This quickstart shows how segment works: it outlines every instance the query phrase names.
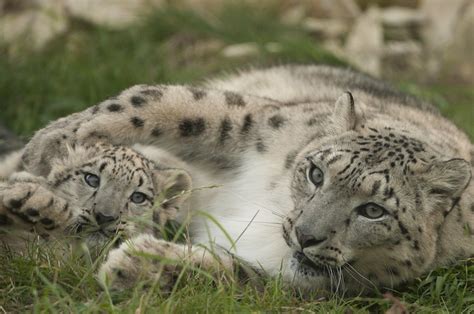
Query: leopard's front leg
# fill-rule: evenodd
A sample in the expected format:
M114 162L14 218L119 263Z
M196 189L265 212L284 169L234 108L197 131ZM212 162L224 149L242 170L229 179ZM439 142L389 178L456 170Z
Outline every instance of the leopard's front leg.
M133 287L139 282L145 280L149 283L157 283L161 289L167 291L172 288L181 272L186 269L200 269L215 277L220 276L239 277L257 283L260 279L256 271L240 263L231 255L223 251L215 252L202 247L190 247L186 245L169 242L157 239L150 235L142 235L124 243L117 249L111 251L105 263L101 266L98 276L102 284L114 290L121 290Z
M0 227L8 232L18 230L36 233L45 237L59 232L63 232L69 221L73 220L75 213L69 206L69 202L55 194L37 182L17 181L18 182L2 182L0 185Z

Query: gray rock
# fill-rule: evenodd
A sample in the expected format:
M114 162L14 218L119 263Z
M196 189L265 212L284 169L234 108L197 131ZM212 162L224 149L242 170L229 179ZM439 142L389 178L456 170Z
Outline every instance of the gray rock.
M302 25L304 29L317 36L326 39L337 38L341 38L345 36L348 32L350 26L347 20L341 19L326 19L310 18L306 18Z
M351 31L348 36L345 47L346 58L355 66L359 69L367 73L380 77L382 73L381 63L381 59L383 51L383 29L381 24L380 11L377 7L372 7L358 18L353 26Z

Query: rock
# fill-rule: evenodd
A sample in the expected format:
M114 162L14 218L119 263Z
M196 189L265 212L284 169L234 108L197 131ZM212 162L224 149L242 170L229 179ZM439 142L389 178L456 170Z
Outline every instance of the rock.
M309 16L317 18L327 18L350 19L354 19L358 17L361 12L357 4L354 0L307 0L305 1L309 6Z
M448 76L451 80L464 82L470 84L474 84L474 13L474 2L471 2L462 12L455 26L450 44L445 49L441 60L442 64L441 70L444 75Z
M448 1L444 0L424 0L420 8L421 12L427 19L427 23L424 32L424 39L428 46L436 50L446 46L450 41L459 18L463 9L473 0L452 0Z
M412 79L416 78L423 79L424 70L423 47L419 42L411 41L390 41L384 45L382 57L383 77L386 78L399 80L406 79Z
M253 42L249 42L245 43L242 43L230 45L224 48L222 51L223 56L230 58L234 58L245 57L255 55L259 53L259 48L257 44Z
M472 33L474 20L473 10L474 4L473 0L453 0L448 2L440 0L425 0L422 5L421 9L427 18L427 23L423 31L423 38L426 43L427 51L427 71L431 79L437 79L441 77L464 81L474 83L473 46L474 37Z
M95 0L63 0L64 4L71 16L80 18L92 23L110 28L119 29L125 28L138 21L151 11L163 5L166 0L136 0L132 1L126 0L103 0L99 1Z
M305 6L301 3L299 3L295 5L290 7L283 11L281 18L281 20L283 23L292 25L299 24L303 21L306 16L306 10Z
M383 31L381 23L380 10L374 7L372 7L357 19L351 31L348 36L345 47L345 54L347 59L356 67L363 71L378 77L381 77L381 58L383 50Z
M27 47L36 50L42 49L44 46L57 36L65 32L68 27L68 21L65 10L60 0L44 0L37 3L33 1L33 6L25 10L13 10L11 13L7 13L0 17L0 29L1 34L0 39L5 44L9 45L11 54L18 50Z
M346 20L338 19L319 19L310 17L305 19L302 24L302 26L304 29L317 36L325 39L332 38L340 38L344 36L348 33L350 25Z
M419 10L406 8L402 7L390 7L383 10L381 15L383 26L398 27L407 27L420 26L424 23L425 19L422 13L419 12Z

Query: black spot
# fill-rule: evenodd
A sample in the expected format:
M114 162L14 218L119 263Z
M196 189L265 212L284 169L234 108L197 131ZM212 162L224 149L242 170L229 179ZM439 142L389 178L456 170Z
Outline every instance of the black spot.
M242 96L234 92L232 92L226 91L225 93L224 91L225 98L227 105L232 106L237 106L241 107L245 106L245 103Z
M162 133L161 129L157 127L156 127L152 129L151 134L151 135L155 137L159 137Z
M50 225L54 223L54 221L48 218L44 218L40 219L40 222L45 225Z
M137 96L132 96L130 99L130 101L134 107L142 107L145 103L146 105L146 101L143 97Z
M243 134L247 134L250 130L253 125L253 118L251 114L246 114L248 115L245 115L243 124L241 129L241 133Z
M30 216L35 217L39 215L39 211L37 209L33 208L30 208L26 210L26 214Z
M4 226L13 224L13 220L8 217L9 216L4 215L0 215L0 226Z
M189 87L188 90L192 93L194 100L198 101L206 96L206 92L200 89L193 87Z
M130 120L134 127L139 128L144 126L144 120L138 117L132 117L131 120Z
M285 160L285 169L290 169L294 162L298 152L296 151L292 151L288 153Z
M220 136L219 140L220 144L223 144L226 140L230 138L230 134L229 134L233 127L232 128L232 123L230 119L227 117L223 119L220 126Z
M285 124L286 119L280 115L279 116L278 114L273 116L268 119L268 123L271 127L275 129L279 129L281 127Z
M392 266L390 266L385 269L388 274L393 275L398 277L399 276L400 276L399 270L396 268Z
M102 172L105 168L107 165L107 163L105 162L101 164L99 168L99 172Z
M405 260L405 262L404 262L406 266L411 267L412 266L412 262L409 260Z
M150 96L154 99L152 100L159 100L163 96L163 92L160 90L156 88L150 88L140 91L141 94L146 96Z
M9 207L13 209L17 209L21 207L24 201L24 199L12 199L9 203Z
M263 153L267 151L267 148L262 138L258 138L256 142L256 148L258 152Z
M419 249L420 251L419 243L416 239L413 243L413 248L418 251Z
M404 225L399 221L398 220L398 225L402 234L407 235L408 233L408 231Z
M123 107L119 104L115 103L113 103L109 105L108 104L107 109L111 112L119 112L123 111Z
M183 119L179 125L180 134L182 137L197 136L203 133L205 129L205 120L202 118L198 118L194 119Z

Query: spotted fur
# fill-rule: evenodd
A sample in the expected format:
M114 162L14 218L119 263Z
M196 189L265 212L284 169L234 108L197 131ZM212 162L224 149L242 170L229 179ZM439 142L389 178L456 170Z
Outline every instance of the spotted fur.
M384 83L351 71L315 66L288 66L245 72L226 79L212 81L203 87L171 86L135 86L92 108L54 122L36 134L25 150L24 165L27 170L39 175L51 172L51 159L62 154L66 145L105 142L121 145L144 144L165 149L187 162L187 169L198 186L216 185L221 187L192 195L190 211L204 210L220 223L218 225L199 216L190 223L191 242L210 246L214 253L225 259L229 252L270 276L282 276L286 283L304 290L326 289L354 294L398 286L436 268L474 255L474 236L470 230L474 230L474 186L471 181L473 145L466 135L439 114L434 107L397 91ZM143 262L133 261L119 268L126 279L127 268ZM115 256L121 256L127 249L123 247L111 255L110 264ZM120 286L133 285L133 280L122 280ZM166 250L164 242L156 246Z
M177 210L183 203L185 196L173 197L190 186L190 179L186 172L169 167L175 162L168 158L166 162L154 163L135 151L129 148L100 143L92 146L79 146L68 149L66 155L55 160L47 178L32 175L26 172L13 174L9 180L0 183L0 227L3 231L0 240L15 247L20 238L12 234L20 233L28 239L38 235L45 239L69 234L84 237L89 245L96 245L113 238L118 235L123 239L139 233L157 233L167 220L175 218ZM96 176L99 186L90 186L86 177L91 175ZM132 200L135 193L141 193L144 202L137 203ZM162 203L154 204L160 194Z

